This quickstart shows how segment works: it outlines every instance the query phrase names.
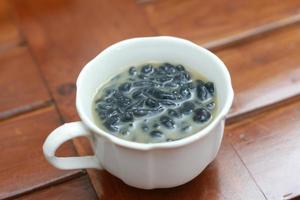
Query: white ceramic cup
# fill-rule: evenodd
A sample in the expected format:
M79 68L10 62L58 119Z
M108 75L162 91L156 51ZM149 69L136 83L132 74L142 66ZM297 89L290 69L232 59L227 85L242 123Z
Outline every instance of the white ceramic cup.
M80 73L77 82L76 107L82 121L67 123L54 130L48 137L43 146L44 155L51 164L60 169L77 169L86 168L105 169L129 185L139 188L148 189L173 187L186 183L201 173L209 163L213 161L219 149L224 131L225 117L231 107L234 96L229 73L226 67L220 59L209 51L189 41L173 37L161 36L129 39L117 43L107 48L87 64ZM128 66L151 62L162 62L179 63L190 69L198 71L215 84L217 96L217 113L214 119L206 128L191 136L172 142L145 144L127 141L114 136L102 130L95 125L92 115L92 108L93 98L99 86L122 71L128 70ZM55 153L59 146L66 141L79 136L85 136L89 138L95 154L94 156L72 157L56 157Z

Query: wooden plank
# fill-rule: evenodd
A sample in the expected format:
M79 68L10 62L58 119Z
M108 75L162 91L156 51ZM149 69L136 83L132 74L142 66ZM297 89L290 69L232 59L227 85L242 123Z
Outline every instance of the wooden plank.
M0 141L1 145L0 158L0 199L2 199L24 193L52 183L72 176L79 175L80 171L57 170L46 161L42 152L42 145L47 135L55 128L61 124L61 122L53 106L44 109L29 113L0 123ZM73 155L77 153L71 143L67 142L58 152L59 155Z
M217 51L217 54L229 68L232 78L235 95L234 103L229 117L237 116L243 113L249 112L300 94L300 59L299 55L300 49L300 25L296 25L261 36L263 37L258 38Z
M0 30L1 28L0 35L0 52L5 50L6 49L13 47L21 43L22 41L22 39L15 24L14 23L11 15L11 11L9 7L8 2L7 0L1 0L0 3Z
M141 7L144 8L151 26L157 30L158 34L165 35L173 35L190 39L202 44L221 39L238 35L242 32L253 29L289 16L299 14L300 1L289 0L285 1L270 0L262 1L246 1L240 0L236 1L216 0L209 1L209 3L196 0L189 0L185 1L177 0L162 0L160 1L154 1L141 4Z
M227 134L239 155L258 184L268 199L292 199L292 198L300 195L300 145L300 137L299 133L300 127L300 101L296 102L246 119L232 125L227 128Z
M49 7L40 5L33 1L17 2L16 7L20 22L32 48L38 60L47 79L54 97L65 119L69 120L77 119L74 103L74 93L75 87L74 82L82 66L88 59L90 54L95 54L106 45L124 37L134 36L134 33L128 33L128 28L121 26L116 27L112 24L118 23L118 18L113 15L111 17L112 23L103 22L97 13L106 13L108 9L102 6L105 11L95 13L88 7L97 7L100 2L89 2L89 4L81 5L80 2L75 2L70 5L63 2L49 3ZM298 25L275 32L261 38L257 38L246 43L235 45L225 49L216 52L225 62L229 67L232 74L234 87L236 95L234 107L230 116L235 116L282 100L295 95L299 93L299 81L297 81L299 59L295 54L298 50L297 45L293 44L299 42L299 37ZM138 24L146 23L137 7L127 3L121 10L127 10L133 15L128 15L123 19L129 22L130 30L135 30L136 33L147 34L151 34L152 30L148 27L143 25L143 29L132 25L134 20ZM89 33L85 31L82 33L74 30L84 23L84 16L87 16L86 10L89 10L95 18L95 22L85 25ZM59 15L61 23L57 23L55 15L48 19L44 13L50 12L55 9L55 6L59 7L60 12L62 16ZM112 33L109 38L102 32L102 28ZM286 48L289 52L288 56L282 56L276 52L280 51L284 54ZM119 7L122 3L112 2L112 6ZM55 30L63 30L65 34L57 34ZM72 12L77 6L81 6L83 8ZM137 19L133 19L135 15L140 15L141 17ZM275 44L278 51L272 51ZM60 26L67 26L71 28L65 29ZM155 5L158 3L149 3L147 5ZM244 55L248 55L248 59L244 59ZM270 80L271 78L278 84L275 84ZM273 40L279 40L278 43L274 43ZM72 47L68 48L72 40ZM292 76L286 80L285 76ZM270 72L272 76L266 76ZM97 26L92 23L98 22ZM69 18L76 19L70 21ZM273 70L274 67L278 69Z
M72 1L64 0L47 0L42 2L38 0L14 0L13 5L16 11L18 21L32 51L48 83L55 100L58 104L59 109L63 116L67 121L77 119L77 115L75 109L75 82L79 72L83 66L87 62L102 50L109 45L123 39L139 36L145 36L153 34L141 12L135 2L131 0L113 0L109 2L102 0L92 0L87 2L79 0Z
M37 67L32 59L31 55L29 53L27 48L23 47L16 47L1 53L0 54L0 92L0 120L11 116L23 112L40 107L50 102L50 97L43 81L41 77Z
M49 187L20 197L15 199L22 200L30 200L41 199L45 200L47 199L51 200L55 199L72 200L80 200L84 199L89 200L94 200L98 199L96 194L92 187L88 177L86 174L85 176L79 177L75 179L56 185L53 185Z
M263 195L259 190L252 179L247 170L239 158L226 138L223 141L220 151L215 161L212 162L200 175L190 182L182 186L166 189L146 190L136 189L125 184L117 178L104 171L88 170L92 182L97 193L100 198L112 200L124 199L136 200L134 199L153 200L159 199L170 200L179 200L202 199L219 200L223 199L248 200L246 199L253 200L265 199ZM80 140L76 140L78 149L81 154L91 154L91 150L88 146L87 141Z

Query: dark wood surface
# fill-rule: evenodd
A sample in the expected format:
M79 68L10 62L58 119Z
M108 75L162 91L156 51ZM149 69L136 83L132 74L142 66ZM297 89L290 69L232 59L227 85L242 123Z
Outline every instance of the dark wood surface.
M61 123L56 111L53 106L49 107L32 112L2 122L0 128L0 138L1 144L0 159L0 175L1 179L0 184L0 199L25 193L64 179L77 176L82 172L78 171L68 171L58 170L49 165L44 158L42 151L42 146L45 139L48 134ZM60 150L60 155L76 155L76 151L70 142L67 142Z
M22 200L37 200L41 199L62 200L66 199L77 200L83 200L81 199L90 200L94 200L98 199L96 194L93 189L93 187L90 182L89 177L86 175L81 177L64 182L59 184L55 184L48 187L35 192L24 195L17 198L15 199Z
M71 0L2 0L0 6L0 105L0 199L10 198L27 199L157 199L234 199L293 199L300 195L300 147L299 127L300 112L300 0L279 1L275 0L255 1L232 1L215 0L207 2L194 0L152 0L147 1L125 0L93 0L87 1ZM152 35L172 35L184 37L211 49L225 62L231 72L235 94L235 101L229 116L224 138L220 151L216 159L194 180L177 188L145 191L129 187L105 171L88 170L64 171L53 168L44 158L41 150L43 141L50 131L64 122L74 121L79 119L75 109L75 80L83 65L109 45L126 38ZM77 139L65 144L58 155L84 155L92 153L87 140Z
M235 1L217 0L212 0L208 3L203 1L193 0L184 1L178 0L165 0L161 1L153 1L142 5L151 26L155 28L157 34L166 35L175 35L193 40L201 44L206 45L211 42L224 39L259 27L294 15L299 14L300 1L291 0L283 1L274 0L254 1L247 1L239 0Z
M13 20L13 16L11 12L9 3L5 0L1 1L0 2L0 31L0 52L4 51L10 48L12 48L22 43L24 41L23 40L20 34L16 25Z
M31 56L27 47L16 47L8 50L4 52L0 53L0 64L1 62L0 71L1 69L0 78L0 90L2 91L0 94L0 120L10 117L17 114L41 107L47 104L52 100L47 90L47 88L41 77L37 67L34 62Z
M257 38L216 51L217 55L224 61L228 67L232 78L235 95L234 103L229 116L231 117L255 110L274 103L296 96L300 94L300 58L299 54L300 50L300 23L288 27L271 32L263 35Z
M261 189L263 190L268 199L280 199L286 197L293 197L300 196L300 175L299 171L300 167L300 122L300 100L296 103L292 103L285 106L256 115L243 120L229 126L226 132L239 156L243 161Z

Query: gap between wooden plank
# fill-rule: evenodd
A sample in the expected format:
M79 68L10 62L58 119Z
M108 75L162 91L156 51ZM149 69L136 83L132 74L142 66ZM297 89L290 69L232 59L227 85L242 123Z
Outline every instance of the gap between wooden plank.
M51 186L54 186L62 183L67 182L69 181L83 176L87 174L86 173L85 171L79 171L81 172L70 175L67 175L61 178L54 179L51 181L45 182L37 186L31 188L26 191L13 195L7 198L4 198L7 200L14 199L21 196L41 190Z
M248 168L246 164L243 160L240 155L231 143L230 141L230 145L233 150L237 156L240 160L242 164L245 168L249 175L252 179L254 183L258 189L262 194L266 200L267 200L267 197L262 189L257 182L253 175Z
M4 199L13 199L29 193L35 192L46 188L50 186L52 186L69 181L78 178L87 174L85 170L81 170L77 172L72 174L67 174L61 177L52 179L50 180L34 186L25 191L15 194ZM56 107L53 103L48 103L50 104L46 104L42 107L39 107L36 109L24 112L9 118L2 120L0 120L0 124L9 121L13 121L22 118L30 117L31 115L35 115L42 112L45 112ZM78 153L76 147L74 148L76 151L78 155ZM63 123L62 119L59 120ZM57 112L58 116L60 115Z
M26 46L26 42L22 40L17 43L11 44L4 46L0 46L0 54L4 52L9 51L9 50L17 47L21 47Z
M50 106L53 105L53 101L51 100L47 101L42 101L36 102L31 104L16 108L8 110L9 111L1 112L0 115L0 122L5 121L12 118L16 117L20 115L27 114L25 113L31 112L36 110L45 108Z
M139 4L153 3L155 0L136 0L136 3Z
M229 125L237 122L249 117L263 113L263 112L287 105L295 102L300 101L300 94L297 94L297 95L283 99L281 100L262 107L258 107L253 110L241 113L237 113L236 115L229 115L226 119L226 125Z
M247 41L247 40L262 36L267 33L283 28L293 25L300 22L300 14L296 14L298 15L293 15L289 17L282 19L256 27L232 36L227 37L202 44L202 46L210 50L214 51L222 49L243 42Z

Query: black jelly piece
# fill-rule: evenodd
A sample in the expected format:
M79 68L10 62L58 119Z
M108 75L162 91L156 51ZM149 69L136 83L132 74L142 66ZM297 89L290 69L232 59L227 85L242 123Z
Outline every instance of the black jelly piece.
M148 92L154 97L158 99L176 100L174 99L176 99L176 96L174 94L166 92L156 89L153 89Z
M160 77L159 76L156 80L162 83L164 83L172 80L172 77L164 76Z
M215 108L215 102L210 102L210 103L206 105L207 109L211 110Z
M143 107L144 101L146 100L142 99L140 99L136 101L132 103L132 104L125 108L125 110L132 110L136 108L140 108Z
M158 68L163 72L168 74L172 74L176 73L177 70L175 69L177 68L173 67L175 66L169 63L165 63Z
M172 102L174 101L164 100L160 100L159 103L165 106L176 106L176 103Z
M158 96L158 98L163 99L171 100L175 100L176 98L176 96L174 94L165 92L161 92Z
M160 126L160 124L158 123L154 123L152 127L155 128L159 128Z
M180 115L177 111L173 109L169 109L167 112L170 117L172 117L179 118L180 116Z
M175 123L170 117L166 116L162 116L161 118L160 116L160 121L163 126L165 126L165 127L170 129L175 127Z
M207 82L206 84L205 82L205 86L207 90L208 90L210 94L214 94L215 90L214 85L215 84L211 82Z
M178 71L185 71L185 69L183 65L177 65L176 68Z
M122 108L124 108L130 105L132 101L130 98L126 97L121 97L123 98L118 99L118 106Z
M119 113L117 110L112 108L112 109L107 110L105 111L106 113L106 117L110 117L116 115L120 114Z
M141 89L138 90L133 92L132 94L132 98L135 99L143 98L144 97L143 93Z
M119 127L118 129L117 123L120 121L120 117L117 115L113 115L115 116L108 117L104 123L104 125L108 130L113 131L113 132L118 131Z
M136 81L138 82L134 82L133 85L135 87L152 87L157 86L157 83L155 83L151 81Z
M164 111L164 108L163 107L159 107L157 108L153 108L149 109L149 112L152 113L160 113Z
M193 120L196 122L202 122L200 123L207 122L211 117L211 113L205 109L203 108L199 108L195 110L194 113Z
M181 105L180 110L180 112L183 114L188 114L192 112L195 107L195 106L192 102L188 101L189 102L185 102Z
M159 138L163 136L163 133L161 131L157 130L154 130L150 132L150 136L155 138Z
M97 111L98 116L103 120L107 118L108 116L107 111L103 111L105 110L101 111Z
M116 115L111 116L106 119L106 122L110 124L117 124L120 120L120 118L118 114L114 114Z
M166 84L163 86L168 87L174 88L178 86L178 84L174 82L166 82L168 83L164 83Z
M106 101L106 102L111 104L115 102L116 101L112 98L108 98L104 100Z
M131 88L131 83L130 82L126 82L124 83L119 86L119 90L124 92L128 92Z
M186 72L182 72L174 76L173 80L178 83L182 85L182 84L186 83L191 79L190 75Z
M201 84L198 84L197 87L197 92L196 90L197 94L197 97L202 101L204 101L210 98L211 98L211 96L209 92L205 86Z
M126 112L122 114L121 117L121 121L124 122L132 122L134 118L133 119L133 114L130 112Z
M149 112L149 110L138 108L133 110L133 115L137 117L141 117L147 115Z
M136 75L137 72L136 67L130 67L128 71L129 74L132 75Z
M191 80L191 75L186 71L182 73L185 80L187 81Z
M145 101L145 103L146 105L151 108L155 108L159 106L159 104L155 99L149 98Z
M104 125L109 131L116 132L119 130L119 127L115 125L107 123L108 122L104 122Z
M113 93L113 97L116 99L120 99L124 97L124 96L120 91L116 91Z
M153 70L153 66L149 64L144 66L143 66L141 70L142 73L144 74L148 74L152 72Z
M187 99L191 97L191 93L188 88L189 87L181 87L179 91L179 93L183 99Z
M103 110L107 110L112 108L113 106L111 104L107 103L100 102L96 104L96 110L100 110L98 111Z

